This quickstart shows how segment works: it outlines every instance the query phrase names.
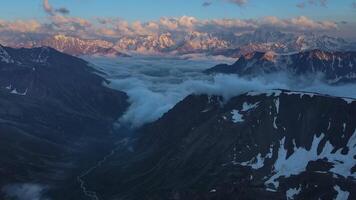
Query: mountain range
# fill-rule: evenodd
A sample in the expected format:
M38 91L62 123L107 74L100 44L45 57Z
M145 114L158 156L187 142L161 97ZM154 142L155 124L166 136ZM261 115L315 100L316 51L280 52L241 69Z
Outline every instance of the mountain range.
M279 73L283 72L291 74L294 76L305 76L310 75L314 76L321 75L324 80L330 84L347 83L356 82L356 52L331 52L319 50L313 50L290 54L280 54L273 52L257 52L249 53L241 56L233 65L221 64L207 70L205 71L208 73L220 73L237 74L241 76L246 76L251 77L256 76L260 76L264 74Z
M158 120L140 127L133 133L122 126L114 126L130 105L130 99L126 93L108 88L109 81L103 78L103 72L96 70L86 61L48 47L14 49L0 45L0 199L12 199L20 194L29 196L34 188L42 195L36 199L96 200L100 199L149 200L171 199L178 200L193 199L212 200L259 199L356 199L356 99L329 96L321 94L277 89L259 92L251 91L226 99L221 96L202 94L191 94L178 103ZM214 68L213 72L238 73L244 76L273 71L290 70L296 75L322 71L333 80L333 75L346 77L355 70L353 52L330 52L315 50L291 54L262 53L257 52L244 55L232 66L224 65ZM353 80L340 79L338 84ZM277 62L287 65L273 65Z
M60 35L53 35L38 37L33 37L29 34L14 38L11 34L4 35L0 35L0 41L8 46L15 47L25 47L30 48L44 46L48 46L56 49L62 52L77 56L86 55L113 56L126 56L131 53L138 54L153 54L174 55L195 54L220 55L230 57L238 57L242 55L256 51L266 52L271 51L279 53L288 53L316 49L328 51L339 51L356 50L356 44L342 39L323 35L308 33L288 33L277 31L260 29L253 32L248 32L238 35L219 33L209 33L194 31L186 33L162 33L155 35L146 35L124 36L114 39L87 39L76 36Z

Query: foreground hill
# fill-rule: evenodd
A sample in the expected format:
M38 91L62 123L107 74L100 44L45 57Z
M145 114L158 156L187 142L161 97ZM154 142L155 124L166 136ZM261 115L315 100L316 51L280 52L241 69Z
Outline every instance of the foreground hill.
M291 54L279 54L272 52L256 52L247 54L242 56L232 65L222 64L207 70L208 73L220 73L237 74L243 76L256 76L273 73L284 72L290 73L294 76L303 75L314 75L322 74L324 79L329 83L332 84L344 82L356 82L356 52L329 52L318 50L313 50Z
M136 142L129 149L131 153L118 155L87 178L90 188L98 193L102 199L219 199L223 200L248 199L356 199L356 101L308 93L275 90L265 93L248 93L234 97L224 102L220 96L191 95L179 103L159 120L144 127Z
M87 165L101 157L106 147L112 143L110 133L114 122L118 119L128 106L126 93L115 91L103 86L105 80L95 73L97 73L86 61L64 54L50 48L16 49L0 46L0 178L0 199L4 199L6 192L5 188L14 184L26 185L41 184L44 188L53 187L70 187L73 193L80 188L75 179L82 169L87 167Z

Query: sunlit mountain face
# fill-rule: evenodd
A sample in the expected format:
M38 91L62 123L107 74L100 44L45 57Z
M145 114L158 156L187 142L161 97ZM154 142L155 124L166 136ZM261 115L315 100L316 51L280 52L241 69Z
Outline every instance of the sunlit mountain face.
M349 200L356 198L356 0L315 0L271 1L245 0L195 0L190 2L174 0L160 0L154 1L78 0L74 1L42 0L26 1L14 0L1 3L0 12L0 200L191 200L257 200L262 199L309 200Z

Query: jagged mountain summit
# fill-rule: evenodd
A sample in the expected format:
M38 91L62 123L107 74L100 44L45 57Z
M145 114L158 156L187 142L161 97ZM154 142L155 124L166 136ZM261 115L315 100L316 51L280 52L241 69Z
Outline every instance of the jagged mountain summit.
M14 38L10 35L1 35L0 39L5 42L8 46L19 47L32 47L49 46L66 53L74 55L98 55L121 56L128 56L124 52L128 53L155 54L171 54L175 55L194 54L222 55L229 57L235 57L256 51L266 52L269 51L274 51L278 53L287 53L318 49L326 51L337 51L356 50L356 45L343 39L324 35L320 35L309 33L286 33L278 31L259 29L253 32L247 32L239 35L223 33L210 33L194 31L183 33L175 33L165 32L153 35L124 35L118 38L85 39L78 36L55 35L51 36L33 37L31 35L18 38Z
M136 142L128 146L130 150L117 156L86 179L92 188L104 199L171 199L219 199L223 200L248 199L354 199L356 188L356 101L352 99L345 99L311 93L297 92L282 90L274 90L263 92L250 92L225 100L218 96L198 95L191 95L179 103L160 119L142 128ZM190 116L188 121L185 116ZM110 179L104 178L110 175Z
M255 52L264 52L273 51L277 53L288 53L312 50L315 49L319 49L325 51L348 51L355 50L356 45L341 38L338 38L325 35L319 35L311 33L300 34L296 33L286 33L279 31L275 31L266 29L259 29L251 33L247 33L236 37L228 36L234 39L233 42L232 48L225 49L221 49L216 51L211 52L212 55L222 55L230 57L239 57L242 55Z
M273 52L257 52L246 54L240 57L234 64L230 65L224 64L218 65L205 71L209 73L226 73L237 74L243 76L256 76L273 73L286 72L296 76L301 75L314 75L321 74L326 81L331 84L346 82L356 82L356 52L330 52L319 50L313 50L291 54L280 54Z
M25 41L17 41L13 44L11 43L7 45L18 48L25 47L25 48L46 47L50 47L55 49L61 52L76 56L85 56L83 55L92 56L97 56L126 57L130 55L121 52L115 49L113 43L105 40L95 39L83 39L79 37L75 37L63 35L59 34L59 35L50 36L38 39L25 38Z

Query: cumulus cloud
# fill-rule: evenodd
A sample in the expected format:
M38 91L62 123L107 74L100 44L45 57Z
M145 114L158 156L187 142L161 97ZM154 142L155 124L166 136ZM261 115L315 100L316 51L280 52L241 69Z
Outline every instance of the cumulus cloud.
M261 92L272 89L286 89L311 92L316 92L336 96L356 98L355 84L336 86L332 86L322 83L320 76L310 77L292 77L284 73L266 75L248 79L234 75L207 75L202 73L203 70L223 61L211 60L185 60L168 58L164 59L160 58L147 58L135 57L134 59L130 58L124 59L97 59L93 58L89 60L94 63L108 74L107 78L111 80L109 87L124 91L129 95L129 99L131 106L121 119L119 119L120 123L136 128L146 123L154 121L160 117L180 101L192 93L199 94L220 95L227 99L240 94L251 91L259 91Z
M77 17L73 17L67 16L70 12L71 11L64 7L57 8L53 8L49 1L50 0L43 0L43 8L45 12L49 15L49 22L42 23L42 27L41 31L48 34L55 33L74 34L83 35L87 35L86 31L87 32L91 32L87 29L90 29L91 25L91 24L88 20L81 18Z
M109 36L113 36L115 35L119 37L125 36L142 35L159 35L165 33L169 33L173 35L178 35L182 33L201 32L211 34L222 32L235 34L247 31L252 31L260 28L267 27L291 32L302 31L331 31L336 29L338 25L336 22L330 21L316 21L304 16L287 19L282 19L277 17L271 16L258 19L224 19L202 20L189 16L184 16L180 17L163 17L157 21L142 22L138 21L131 23L121 19L98 19L101 28L96 29L101 33L104 33Z
M42 25L37 21L35 20L23 20L9 21L1 20L0 18L0 31L6 31L24 33L31 33L39 31Z
M50 200L47 198L43 197L43 192L47 189L44 186L36 184L24 183L26 184L14 184L8 185L2 188L2 190L6 195L8 197L11 199L24 200Z
M45 12L50 15L55 15L57 13L64 15L66 15L70 13L70 12L67 8L63 7L54 9L50 3L49 0L43 0L42 5Z
M73 31L82 30L87 28L91 26L91 23L87 20L82 18L72 17L68 17L60 15L56 15L52 17L51 18L52 22L59 30L64 31Z
M87 20L82 18L76 17L69 17L67 16L70 12L67 8L63 7L54 9L50 3L49 4L49 0L43 0L43 7L45 12L49 15L50 23L48 24L44 24L43 26L45 31L49 32L58 31L66 33L73 33L77 32L79 34L83 34L83 30L88 29L91 25L91 23Z
M292 31L316 31L329 30L333 30L337 29L338 25L336 22L330 21L324 20L326 21L316 21L304 16L288 19L280 19L276 17L272 16L267 17L263 18L262 22L259 26L279 27L277 28L282 29Z
M315 32L330 33L337 29L342 24L327 20L319 21L303 16L285 19L271 16L253 19L217 19L203 20L191 16L171 17L163 17L159 19L145 22L139 21L129 22L120 18L105 18L103 17L90 20L83 18L70 16L70 11L65 7L57 8L50 4L49 0L43 0L43 9L48 15L46 20L40 22L36 20L24 20L12 21L0 20L0 34L3 32L12 32L14 37L18 37L17 32L21 35L28 33L34 34L51 36L49 35L61 34L80 37L86 39L107 39L115 43L124 38L128 41L137 37L148 36L146 42L151 42L149 37L153 38L157 38L163 35L171 37L176 44L188 37L198 34L202 35L211 36L215 41L224 40L224 38L219 38L222 34L231 36L253 31L263 28L267 28L289 32ZM249 2L246 0L215 0L233 3L242 6ZM210 3L215 2L207 0L206 2ZM317 1L321 3L325 1Z
M7 44L11 44L11 35L17 39L24 38L23 35L28 35L27 39L54 36L52 35L61 34L88 39L101 39L115 43L120 47L120 41L127 42L121 46L130 45L136 46L135 40L139 37L144 46L148 46L161 45L156 43L152 44L153 40L159 40L165 43L174 45L186 40L197 38L194 45L200 45L199 40L203 38L211 39L211 45L223 47L227 40L235 35L239 35L244 33L266 28L270 30L275 30L287 32L300 33L310 32L326 34L331 33L340 34L339 27L344 27L344 24L326 20L322 21L317 21L304 16L286 19L270 16L257 19L220 19L202 20L191 16L173 17L162 17L162 19L145 22L138 21L130 22L120 18L99 18L92 20L56 13L48 16L46 21L26 20L9 21L0 19L0 36L3 42ZM5 32L7 34L9 41L5 40L4 36ZM353 33L354 28L347 31ZM167 37L160 39L161 36ZM147 51L143 48L142 51Z
M22 20L12 21L0 20L0 32L17 32L21 34L26 33L36 33L46 35L62 34L93 39L107 39L116 40L121 38L147 36L158 37L163 34L174 37L178 40L188 36L192 33L196 33L215 36L222 32L231 35L237 35L249 31L253 31L264 27L292 32L303 31L313 32L324 31L332 31L337 28L338 23L331 21L317 21L304 16L286 19L270 16L257 19L220 19L202 20L191 16L171 17L163 17L158 20L143 22L139 21L129 22L120 18L98 18L95 20L88 20L84 18L70 16L70 11L65 7L57 8L52 6L48 0L43 0L43 9L48 15L47 20L40 22L36 20ZM249 2L246 0L219 0L236 4L242 6ZM208 0L206 6L213 2Z

